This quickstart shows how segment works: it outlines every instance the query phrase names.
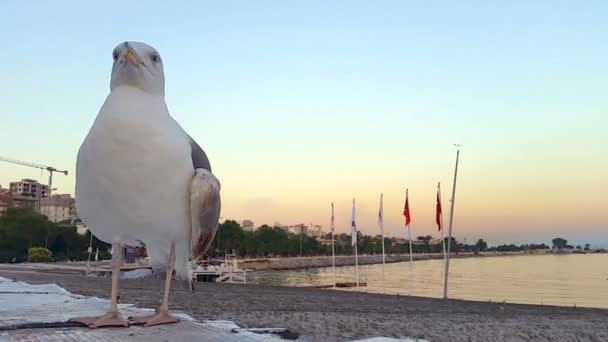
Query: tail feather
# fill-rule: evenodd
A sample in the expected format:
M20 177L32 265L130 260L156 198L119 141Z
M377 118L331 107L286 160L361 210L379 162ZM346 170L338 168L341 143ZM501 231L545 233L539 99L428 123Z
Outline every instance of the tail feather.
M197 260L201 258L207 251L210 247L215 235L215 233L211 234L200 234L197 242L194 246L194 248L192 252L193 258L193 260Z

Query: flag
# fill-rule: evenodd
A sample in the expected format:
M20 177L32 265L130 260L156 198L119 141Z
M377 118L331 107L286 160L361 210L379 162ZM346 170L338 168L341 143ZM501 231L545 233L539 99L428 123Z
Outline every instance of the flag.
M380 201L379 211L378 216L378 224L382 235L384 234L383 229L383 194L381 194Z
M353 205L351 223L351 229L352 227L351 236L351 242L352 246L355 246L357 243L357 230L356 225L355 206L355 199L353 199Z
M334 213L334 204L332 201L331 205L332 209L331 217L331 221L330 226L332 234L336 233L335 232L335 228Z
M405 225L408 226L410 225L411 219L409 204L408 195L408 191L406 188L406 197L404 209L403 214L405 217Z
M436 223L438 227L438 231L441 231L442 229L442 222L441 218L442 214L442 209L441 200L440 189L438 185L437 195L436 212Z

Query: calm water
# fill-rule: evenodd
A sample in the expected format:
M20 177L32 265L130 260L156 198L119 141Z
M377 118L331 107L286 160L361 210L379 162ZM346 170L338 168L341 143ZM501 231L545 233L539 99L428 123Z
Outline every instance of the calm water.
M450 298L489 301L504 301L515 303L525 303L608 308L608 254L576 254L574 255L544 255L455 259L450 260ZM359 267L361 282L367 282L367 287L362 287L360 291L379 293L412 295L431 297L442 297L443 285L443 261L439 260L416 261L411 268L409 263L386 264L384 283L382 273L382 265L368 265ZM311 286L331 284L333 279L332 268L285 271L261 271L248 274L248 280L261 284L284 286ZM354 282L354 267L338 267L336 271L336 282Z

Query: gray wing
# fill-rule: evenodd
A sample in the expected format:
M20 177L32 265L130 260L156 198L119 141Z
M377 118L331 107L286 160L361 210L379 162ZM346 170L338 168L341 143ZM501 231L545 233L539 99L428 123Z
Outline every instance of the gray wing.
M201 168L206 170L211 171L211 168L209 160L207 156L201 147L189 136L191 144L191 150L192 148L191 155L192 161L195 169Z
M192 143L192 158L195 173L190 185L191 223L192 221L191 234L191 249L192 255L195 260L201 257L206 253L210 246L217 230L221 206L220 193L220 182L211 172L210 164L208 158L198 144L191 139Z

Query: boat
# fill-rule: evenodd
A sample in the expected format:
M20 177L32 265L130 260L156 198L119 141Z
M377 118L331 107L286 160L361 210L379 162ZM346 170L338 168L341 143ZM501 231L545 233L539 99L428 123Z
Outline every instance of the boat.
M228 255L222 260L217 259L215 260L201 260L192 265L193 268L192 273L192 279L197 282L235 283L246 283L246 271L238 267L238 263L235 255Z

